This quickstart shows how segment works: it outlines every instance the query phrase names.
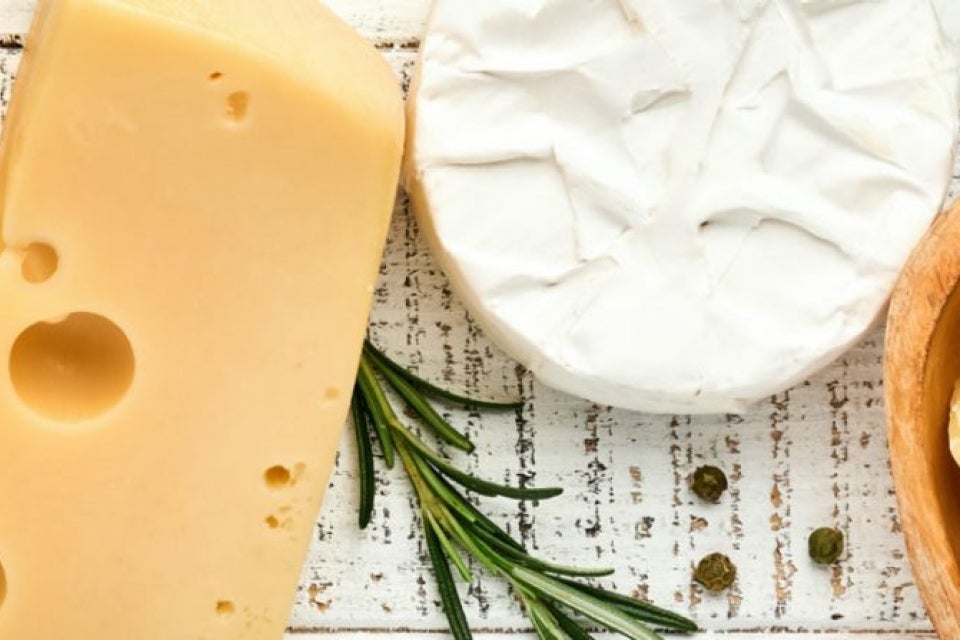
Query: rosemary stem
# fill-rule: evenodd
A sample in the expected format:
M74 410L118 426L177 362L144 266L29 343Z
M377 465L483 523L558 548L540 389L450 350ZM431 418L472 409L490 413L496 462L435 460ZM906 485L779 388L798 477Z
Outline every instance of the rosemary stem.
M662 640L645 623L684 632L697 630L694 622L650 604L569 579L608 575L611 569L584 569L553 564L529 555L525 548L487 517L461 493L462 488L483 496L498 496L521 500L547 499L562 493L559 488L512 487L489 482L464 471L438 453L400 419L381 383L381 379L394 390L401 401L427 424L437 437L470 452L474 445L453 427L429 404L424 394L467 405L516 409L519 403L485 403L449 393L414 376L367 342L360 365L351 408L357 441L361 486L359 523L363 528L370 522L374 500L373 436L379 441L385 465L390 469L398 458L412 486L421 510L424 541L434 570L443 608L455 640L473 640L456 585L451 564L466 583L475 579L465 556L469 556L491 574L507 581L521 599L540 640L594 640L568 612L572 611L633 640Z

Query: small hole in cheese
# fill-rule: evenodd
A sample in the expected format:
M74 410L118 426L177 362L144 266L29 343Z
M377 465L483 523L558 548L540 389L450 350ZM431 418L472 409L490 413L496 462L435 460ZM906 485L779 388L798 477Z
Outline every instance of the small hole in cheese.
M303 477L306 471L306 466L303 462L298 462L294 467L292 475L290 484L293 485L297 484Z
M79 421L95 417L107 411L123 399L133 380L135 361L132 347L125 333L114 323L102 315L77 311L57 320L34 323L17 337L9 356L9 370L14 389L22 402L38 414L57 421Z
M277 517L273 515L269 515L269 516L265 518L265 522L269 528L274 529L279 528L281 523Z
M223 616L229 616L234 614L236 610L235 604L232 601L226 600L216 602L216 607L215 609L217 614Z
M39 242L31 244L26 248L21 266L22 277L29 283L41 283L47 281L58 270L58 255L54 248L48 244Z
M241 91L230 93L227 99L227 108L226 113L228 118L236 123L242 121L247 118L249 107L249 97L248 93Z
M0 608L2 608L6 596L7 586L5 574L2 563L0 563Z
M292 478L291 472L287 467L280 465L269 468L264 474L264 478L267 486L273 489L280 489L290 485Z
M209 81L216 81L220 80L223 76L223 73L219 71L215 71L211 73L210 73L208 77Z

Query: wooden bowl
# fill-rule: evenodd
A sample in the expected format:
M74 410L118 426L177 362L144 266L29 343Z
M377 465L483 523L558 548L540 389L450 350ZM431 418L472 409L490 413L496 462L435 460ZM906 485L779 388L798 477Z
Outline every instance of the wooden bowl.
M890 306L885 349L885 390L891 459L903 526L913 570L928 611L943 640L960 639L960 469L949 453L947 426L953 386L960 376L960 203L939 218L912 255L894 293Z

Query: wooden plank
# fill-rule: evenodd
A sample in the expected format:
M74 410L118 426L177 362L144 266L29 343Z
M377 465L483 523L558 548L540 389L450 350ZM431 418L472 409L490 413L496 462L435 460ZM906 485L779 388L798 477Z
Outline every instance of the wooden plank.
M618 573L604 584L676 607L710 629L774 629L930 631L905 557L887 464L879 364L882 333L876 332L826 372L786 394L771 399L747 416L697 418L644 416L597 407L538 386L489 344L453 296L417 236L414 224L403 212L395 221L374 316L374 339L428 376L475 392L502 397L523 389L531 401L522 416L453 413L454 417L479 443L477 454L457 457L466 468L516 483L518 472L540 484L566 486L568 495L536 506L484 499L484 510L539 553L556 561L616 565ZM441 629L445 626L422 547L412 497L400 472L380 472L377 512L369 532L355 532L356 482L352 442L346 439L307 567L292 624L303 629L372 628ZM528 625L505 586L481 574L461 598L476 627L521 630ZM711 597L690 583L691 564L714 549L729 553L740 566L741 578L733 593ZM811 528L837 523L849 533L850 551L845 562L833 570L815 567L806 556L805 541ZM731 472L732 490L720 506L704 505L688 494L686 478L699 463L719 463Z
M381 46L414 46L418 43L429 8L429 0L326 0L326 4L373 42Z
M372 320L374 340L428 377L477 394L504 397L522 391L530 401L522 415L450 413L480 445L473 456L455 456L469 470L514 483L521 475L539 485L566 486L566 496L537 505L483 500L484 510L541 555L569 563L614 565L619 572L604 584L649 598L692 615L707 629L772 633L779 630L925 634L931 632L905 556L888 465L882 405L882 330L876 330L842 359L811 380L769 400L744 417L647 416L592 405L540 386L488 341L453 294L422 240L402 198L390 234ZM414 500L400 471L379 473L378 510L368 532L355 532L356 478L351 438L346 438L292 619L296 629L403 629L441 631L445 626L420 540ZM524 631L529 625L505 585L482 574L461 595L469 617L478 629ZM731 594L711 597L690 582L691 565L711 551L727 551L740 567L741 577ZM813 565L806 555L806 537L812 528L834 524L848 531L850 550L844 563L828 570ZM719 506L702 504L688 492L687 476L705 461L722 465L731 475L732 489ZM387 52L404 81L412 70L413 52Z
M782 632L777 634L778 640L847 640L936 640L937 636L933 633L897 632L875 632L867 630L862 632L829 631L823 632ZM325 630L323 631L297 632L288 633L285 640L319 640L333 635L340 640L380 640L380 638L394 638L400 636L407 640L437 640L444 638L444 634L398 630L387 632L375 632L348 630ZM704 640L758 640L769 635L764 631L750 632L714 633L705 632L692 637ZM502 631L475 633L475 640L495 640L504 636ZM599 640L604 640L622 637L609 634L595 634ZM536 637L530 632L523 632L528 638Z

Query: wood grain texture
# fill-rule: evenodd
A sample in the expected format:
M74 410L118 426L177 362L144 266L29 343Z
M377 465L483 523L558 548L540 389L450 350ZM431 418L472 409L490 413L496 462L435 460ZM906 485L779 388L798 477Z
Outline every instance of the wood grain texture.
M957 490L960 485L960 469L948 451L947 425L948 407L955 382L960 375L960 297L957 290L960 281L960 204L940 218L914 253L901 278L892 300L886 342L886 367L889 434L894 476L899 490L899 500L913 566L930 613L937 627L945 637L960 637L960 508Z
M398 46L417 47L429 8L429 0L329 0L325 3L377 45L389 47Z
M402 206L394 223L373 319L373 338L424 375L472 392L503 397L522 389L530 401L520 416L452 412L453 417L480 445L473 456L456 455L466 467L504 481L566 486L566 496L536 505L484 500L485 511L543 556L567 562L613 564L619 572L603 584L687 611L709 629L765 635L777 631L926 632L930 630L906 560L889 472L883 420L880 331L873 334L817 378L767 401L746 417L644 416L593 405L540 387L484 338L454 297L418 237L415 225ZM377 512L369 532L355 534L356 482L352 442L346 438L291 624L299 630L443 630L444 624L407 488L401 474L380 472ZM463 593L464 604L477 630L523 632L530 628L508 591L482 574ZM703 555L718 550L730 553L741 569L741 578L730 595L705 595L690 579L691 566ZM806 556L806 536L814 527L837 524L849 534L850 552L838 569L814 567ZM730 472L733 488L719 506L702 504L688 492L687 476L703 462L718 463Z
M845 356L809 381L763 402L746 416L649 416L597 406L544 388L487 340L454 295L422 241L401 194L385 255L371 323L373 340L422 375L474 394L503 398L521 393L529 400L520 414L448 412L479 445L474 455L453 454L469 470L513 484L563 485L568 493L555 500L538 504L483 499L482 509L541 556L568 563L614 565L618 572L602 584L687 612L713 633L735 640L759 637L849 639L867 636L884 640L934 638L908 563L890 474L883 408L882 329L875 329ZM345 436L291 618L289 639L403 634L405 640L444 637L445 623L420 535L413 498L401 472L378 470L377 509L369 531L356 531L357 483L353 438ZM403 79L409 79L427 0L331 0L330 4L379 46ZM479 639L531 630L511 593L479 571L474 583L462 587L463 604ZM708 595L690 581L692 564L713 550L729 553L740 567L740 578L730 594ZM837 525L847 533L850 549L840 566L825 569L811 564L805 551L808 532L823 525ZM718 506L701 503L687 490L687 477L706 461L726 468L732 488ZM31 0L0 0L0 32L22 33L29 23ZM0 100L6 101L19 55L14 37L0 38Z
M850 640L855 637L864 640L936 640L937 636L932 633L897 632L885 633L851 634L847 632L829 632L777 633L776 640L810 640L815 634L816 640ZM443 640L444 635L437 633L410 631L401 631L403 640ZM285 640L319 640L323 638L329 638L331 634L309 632L303 633L289 632ZM337 640L370 640L371 634L367 632L346 631L333 633ZM752 633L727 633L713 637L721 637L725 640L758 640L759 635ZM499 633L475 633L475 640L495 640L504 636ZM623 637L610 634L596 634L597 640L607 640ZM698 636L668 636L668 638L682 638L691 637L704 638L705 634Z
M881 329L875 330L854 349L813 379L767 400L746 416L649 416L600 407L541 387L486 340L454 295L420 238L402 197L390 236L372 320L373 339L424 375L473 393L501 397L521 391L531 400L520 416L451 413L480 445L474 456L456 456L468 468L505 481L566 486L569 493L556 500L535 505L484 500L486 511L538 553L565 562L613 564L619 572L603 584L672 606L695 617L706 629L725 634L815 633L841 636L932 633L906 558L890 472L884 426ZM299 632L442 630L445 625L425 559L412 499L400 473L381 473L378 510L370 531L353 535L356 482L351 441L346 439L292 623ZM463 593L463 602L476 629L488 632L529 632L529 626L509 592L481 574ZM728 595L712 597L690 582L691 566L702 556L716 550L728 552L741 568L740 581ZM813 565L806 555L806 536L824 524L838 526L847 533L850 549L843 563L827 570ZM731 474L732 489L719 506L701 504L687 489L688 474L705 461L721 465ZM384 52L406 80L412 70L413 52L393 50Z

